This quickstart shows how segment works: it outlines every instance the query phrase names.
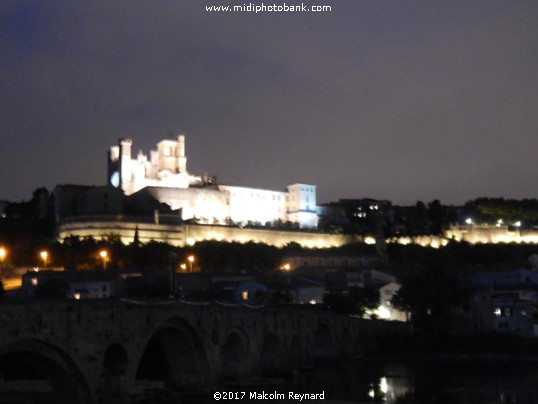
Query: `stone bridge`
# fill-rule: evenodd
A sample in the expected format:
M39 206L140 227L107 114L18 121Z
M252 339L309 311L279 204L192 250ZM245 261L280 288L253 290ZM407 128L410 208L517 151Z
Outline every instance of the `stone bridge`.
M342 355L361 354L378 336L402 332L406 325L356 319L333 314L310 306L302 308L278 307L261 309L213 304L189 304L168 300L156 301L97 300L93 301L32 301L0 305L0 397L7 391L28 391L34 389L48 391L52 402L69 403L121 403L121 397L132 396L149 387L171 389L175 391L199 391L212 388L226 381L239 381L258 376L276 375L316 360L327 360Z

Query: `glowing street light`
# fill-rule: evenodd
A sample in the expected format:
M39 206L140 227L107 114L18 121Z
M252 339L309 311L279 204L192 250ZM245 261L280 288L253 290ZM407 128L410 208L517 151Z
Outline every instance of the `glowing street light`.
M466 224L468 225L472 225L473 223L473 222L472 218L467 218L465 221Z
M522 224L521 221L517 221L513 224L517 227L521 227Z
M3 266L5 258L7 254L7 252L5 248L4 247L0 247L0 262L2 265Z
M182 271L186 271L187 267L185 263L181 263L183 264L180 264L180 268Z
M106 269L106 266L108 254L106 250L101 250L99 253L99 254L103 261L103 269Z
M189 255L187 258L188 262L189 262L190 272L193 272L193 264L195 260L195 257L193 255Z
M47 267L48 253L46 250L44 250L40 252L40 256L43 261L43 265L45 269Z
M4 266L5 258L7 255L7 251L4 247L0 247L0 280L2 279L4 270Z

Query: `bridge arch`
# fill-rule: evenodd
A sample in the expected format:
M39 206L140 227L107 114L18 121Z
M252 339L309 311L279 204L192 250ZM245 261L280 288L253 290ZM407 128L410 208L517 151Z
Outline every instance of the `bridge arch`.
M221 377L227 379L236 379L242 377L247 373L249 365L249 351L248 340L245 333L243 331L236 329L229 334L222 348L220 357L221 361Z
M176 317L167 320L156 329L148 340L137 367L136 374L136 380L146 380L164 383L165 387L177 390L190 390L199 388L207 384L210 373L207 357L203 341L193 327L185 319Z
M122 344L118 343L114 343L109 345L105 352L103 360L103 366L107 374L114 376L122 376L126 374L128 369L129 361L128 355L126 349Z
M273 334L269 334L265 336L262 344L260 352L260 366L262 374L267 375L274 375L277 371L281 370L283 366L283 362L282 349L281 344L278 338Z
M20 388L15 394L20 396L23 401L27 397L32 385L40 384L46 396L39 398L32 398L41 401L48 399L55 403L70 404L94 404L94 398L79 368L67 353L52 344L38 340L28 339L15 342L4 346L0 348L0 373L5 382L16 381ZM14 396L14 401L18 401Z
M313 335L311 343L310 350L311 355L314 360L321 360L321 361L334 358L335 352L335 348L332 337L330 327L326 324L320 324L316 330Z
M354 347L354 354L362 355L372 350L372 346L375 344L373 334L369 328L362 328L357 332L357 336L355 340Z
M351 336L351 334L348 328L345 328L341 334L340 338L339 347L339 354L346 356L352 355L354 350L354 345L353 340Z
M303 345L300 336L296 334L291 340L290 345L288 359L288 364L293 367L297 367L297 366L301 365L304 359L303 350Z

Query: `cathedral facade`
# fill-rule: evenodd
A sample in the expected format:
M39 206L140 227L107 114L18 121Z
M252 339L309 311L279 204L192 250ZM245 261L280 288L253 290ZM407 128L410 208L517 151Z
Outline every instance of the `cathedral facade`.
M220 224L256 222L264 224L268 222L295 222L302 228L317 228L318 218L316 200L316 186L300 183L289 185L282 191L269 190L227 185L218 185L214 179L206 176L194 176L187 171L187 158L185 152L185 135L179 135L176 140L165 139L160 141L155 150L150 151L149 155L139 152L135 158L132 157L132 141L128 139L120 139L118 144L110 148L108 158L108 181L109 185L119 188L128 196L144 189L160 202L168 204L173 210L181 210L182 220L196 219L199 223Z

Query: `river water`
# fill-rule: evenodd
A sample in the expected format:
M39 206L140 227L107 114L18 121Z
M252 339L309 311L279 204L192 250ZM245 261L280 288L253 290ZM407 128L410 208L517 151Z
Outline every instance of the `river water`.
M235 400L219 400L227 402L261 402L262 400L247 400L252 392L265 393L268 398L281 398L263 401L289 403L300 401L289 399L289 393L310 394L323 393L324 400L306 402L334 403L338 402L367 403L412 403L429 404L433 403L452 404L492 404L496 403L525 404L538 403L538 363L509 360L471 360L461 358L457 360L452 359L420 361L372 361L360 360L338 364L323 364L299 371L294 377L284 382L271 384L269 378L264 383L245 385L238 387L223 387L209 394L195 397L184 397L180 402L205 403L216 402L212 394L216 392L246 393L241 396L232 396Z
M163 386L143 389L134 394L123 395L105 402L117 404L204 404L221 402L228 403L299 403L299 398L290 399L290 394L323 394L323 400L309 400L301 402L331 404L335 403L442 404L538 404L538 361L528 361L493 358L472 359L471 358L446 358L431 360L352 360L305 367L284 377L246 378L240 381L232 381L210 391L188 393L167 391ZM31 385L42 389L40 394L25 393L14 397L0 392L0 404L60 403L51 392L47 393L42 385Z

